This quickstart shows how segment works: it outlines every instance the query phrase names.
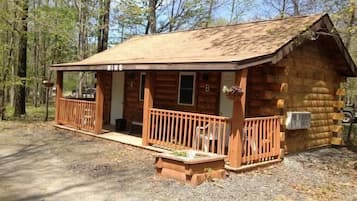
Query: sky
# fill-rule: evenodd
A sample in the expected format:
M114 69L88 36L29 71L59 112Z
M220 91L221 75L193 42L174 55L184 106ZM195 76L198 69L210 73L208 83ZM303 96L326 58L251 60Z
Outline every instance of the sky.
M279 15L278 10L273 8L266 0L236 0L236 5L235 14L236 18L234 18L232 22L233 24L238 23L261 20L272 18ZM223 0L218 0L218 2L224 2L222 1L229 2L224 4L218 3L213 15L213 19L218 19L221 23L217 22L217 24L221 25L225 22L229 22L231 18L231 1ZM120 31L120 27L116 24L114 19L111 19L112 24L110 26L110 39L112 43L117 43L120 41L121 37ZM113 8L117 7L119 0L112 0L111 4L112 12L110 13L115 13ZM164 4L165 3L171 2L171 0L164 0ZM135 1L140 2L143 0L132 0ZM277 2L276 6L280 7Z

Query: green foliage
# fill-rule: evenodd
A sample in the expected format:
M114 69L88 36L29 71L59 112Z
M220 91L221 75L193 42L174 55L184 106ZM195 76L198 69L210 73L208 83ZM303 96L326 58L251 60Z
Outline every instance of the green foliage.
M73 61L90 56L97 52L97 39L99 27L99 16L104 12L101 7L100 1L92 0L54 0L50 1L30 0L28 24L29 28L27 33L28 39L28 56L27 63L28 69L26 81L29 97L44 100L44 90L41 85L42 79L54 78L47 68L54 63L60 63ZM298 2L297 7L300 15L313 14L327 12L331 15L338 31L346 42L350 41L349 49L355 61L357 57L357 33L356 19L351 23L351 18L356 6L353 0L312 0L286 1L285 9L281 0L267 0L263 3L259 0L173 0L165 1L159 0L156 10L157 20L157 32L165 32L236 23L266 18L279 18L282 11L287 16L295 15L296 8L292 2ZM18 26L19 19L14 15L21 10L13 1L6 1L2 0L0 6L0 95L4 95L3 88L9 94L12 87L23 83L15 74L16 70L19 33ZM110 24L110 36L109 43L113 44L137 34L144 34L148 19L148 0L123 0L121 1L111 1ZM64 87L67 92L78 88L79 73L65 75ZM357 94L357 81L350 79L347 84L349 94ZM84 87L94 87L95 77L85 75ZM9 102L7 96L5 101Z
M187 157L187 151L185 151L175 150L172 154L175 156Z
M26 114L24 117L18 118L12 116L12 115L14 112L14 108L10 106L7 106L6 109L6 114L5 116L7 120L12 120L31 121L44 121L46 108L45 105L42 105L38 107L35 107L31 105L27 105L26 108ZM55 109L54 104L50 104L49 107L49 120L54 120L55 113Z

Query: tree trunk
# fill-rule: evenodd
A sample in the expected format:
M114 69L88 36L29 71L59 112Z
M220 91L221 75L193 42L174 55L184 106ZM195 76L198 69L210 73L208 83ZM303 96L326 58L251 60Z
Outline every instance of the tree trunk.
M230 23L232 24L234 18L235 12L235 4L236 0L232 0L231 12L230 19Z
M87 28L88 14L88 6L86 1L84 0L79 0L75 2L78 12L78 20L79 24L78 41L77 52L77 56L79 60L85 59L87 55L88 45L88 32ZM84 77L84 72L80 72L79 74L79 78L77 84L77 90L76 97L79 98L82 96L82 88Z
M38 101L40 85L38 78L40 77L39 72L39 32L37 31L38 27L38 25L35 20L34 25L34 30L35 28L34 35L34 47L33 51L34 61L34 75L36 79L35 82L35 86L33 98L33 103L35 107L37 107L39 106ZM33 8L36 9L37 7L36 1L34 1L33 4ZM35 16L34 16L35 18L37 17Z
M286 8L286 0L282 0L282 10L280 12L280 18L283 18L281 19L285 18Z
M22 1L16 1L16 3L21 10L18 14L20 20L20 24L19 29L20 30L19 37L19 45L18 62L17 75L20 79L21 81L21 85L17 85L16 87L15 102L15 107L14 116L18 117L27 113L26 112L25 106L26 108L26 81L27 59L27 32L28 26L27 28L28 6L28 0L24 0Z
M150 32L151 34L156 33L156 11L158 0L149 0L149 4L148 11L149 9L148 22L146 28L145 34L148 34L150 30Z
M350 10L350 17L347 29L348 31L346 36L346 40L345 44L347 49L349 49L351 44L352 36L352 31L351 31L354 26L355 20L356 4L352 1L351 1L349 6Z
M214 0L210 0L209 4L209 8L206 22L205 27L206 29L209 25L209 24L212 20L212 15L214 3Z
M109 26L110 8L110 0L101 0L100 2L100 6L99 25L98 44L98 52L100 52L108 48L108 40Z
M299 2L300 4L299 0L292 0L294 11L294 16L299 16L300 15Z
M170 12L169 25L169 32L172 32L174 23L174 13L175 5L176 1L174 0L172 0L171 13Z
M4 56L4 65L5 71L3 80L4 84L4 91L5 89L3 100L3 105L4 107L7 100L5 99L9 98L10 104L12 108L14 104L13 97L14 93L13 91L14 87L12 78L9 79L8 77L10 73L10 68L12 74L10 75L14 75L15 71L14 66L14 58L13 60L14 54L14 41L15 35L13 30L11 31L7 31L6 38L7 43L8 41L8 47L9 45L7 52L4 54L7 56ZM7 86L6 84L5 86L5 82L10 82L11 80L11 84L9 89Z
M48 43L46 35L45 33L41 33L42 45L41 66L42 64L42 78L45 78L47 75L46 67L47 65L47 50L49 42ZM44 87L42 86L40 87L41 91L41 104L44 104L46 100L46 91Z

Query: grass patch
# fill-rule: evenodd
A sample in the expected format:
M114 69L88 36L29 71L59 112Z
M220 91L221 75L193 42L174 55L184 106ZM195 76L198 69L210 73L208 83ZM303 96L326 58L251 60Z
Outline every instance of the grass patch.
M42 105L38 107L35 107L31 105L27 105L26 108L26 115L25 115L22 117L15 117L13 116L14 112L14 108L9 106L6 107L6 110L5 115L7 120L11 120L11 121L15 120L24 121L45 121L46 105ZM53 104L50 104L48 110L48 119L49 121L54 120L55 113L55 109Z

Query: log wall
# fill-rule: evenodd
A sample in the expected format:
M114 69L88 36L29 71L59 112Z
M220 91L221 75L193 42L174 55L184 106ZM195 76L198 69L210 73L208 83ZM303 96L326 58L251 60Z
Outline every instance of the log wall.
M307 111L312 113L311 128L303 130L285 130L287 152L296 152L322 146L330 145L330 141L332 136L332 130L337 122L331 118L335 111L334 105L337 100L335 93L338 88L341 77L337 73L335 64L323 51L316 43L307 42L292 52L289 56L277 64L281 66L285 66L288 74L287 79L288 90L287 95L284 100L285 104L283 112L285 115L287 111Z
M177 102L178 98L179 72L173 71L166 72L162 71L153 73L154 85L154 107L156 108L200 113L216 115L218 114L218 110L220 86L220 72L196 72L195 104L193 106L179 105ZM127 126L130 128L132 120L133 121L141 122L143 113L143 101L139 101L140 76L140 72L125 72L125 79L124 118L127 119ZM209 88L210 91L206 92L206 84Z
M285 84L287 79L287 73L285 68L281 67L273 66L267 64L255 67L249 68L248 73L247 87L246 110L246 117L248 118L269 116L280 115L281 111L277 106L277 104L281 99L285 97L286 88Z
M336 72L336 65L333 60L329 58L322 48L315 43L306 41L303 45L297 48L285 58L275 65L266 64L250 68L248 75L246 117L256 117L276 115L280 115L284 116L282 124L282 140L286 140L281 145L289 152L296 152L322 146L330 145L333 131L337 128L338 121L333 120L337 110L336 107L337 96L335 94L343 77ZM293 130L285 130L285 119L287 111L307 111L312 113L311 129L291 131Z

